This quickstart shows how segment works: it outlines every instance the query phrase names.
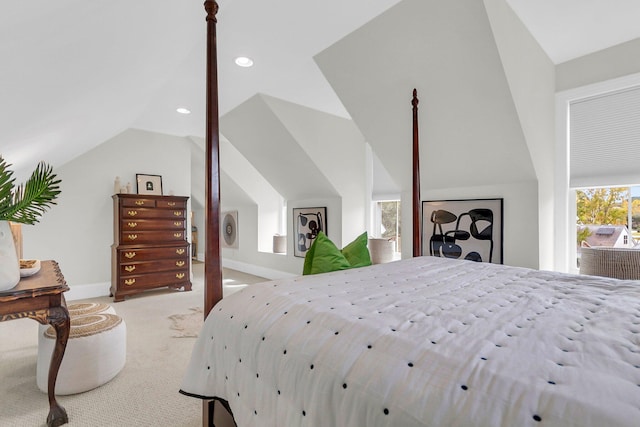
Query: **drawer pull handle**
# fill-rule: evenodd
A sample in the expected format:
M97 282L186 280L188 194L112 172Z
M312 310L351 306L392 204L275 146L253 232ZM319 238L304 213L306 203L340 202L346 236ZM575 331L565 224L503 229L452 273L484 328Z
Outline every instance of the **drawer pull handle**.
M174 216L179 217L183 215L183 212L181 211L175 211L173 212Z
M176 227L180 227L182 226L182 222L178 221L174 222L174 224Z
M185 261L176 261L176 266L181 267L185 265Z
M180 279L184 278L185 274L186 273L176 273L176 278Z
M137 239L138 236L135 234L130 234L126 237L128 237L128 239L133 240Z
M135 222L130 222L127 224L129 228L136 228L138 224Z
M136 252L125 252L124 254L126 258L131 259L135 257L136 256Z
M136 280L137 279L128 279L124 280L125 285L131 286L131 285L135 284Z
M180 249L176 249L176 253L179 255L181 255L185 253L185 249L181 248Z
M124 268L127 272L131 273L132 272L136 269L136 266L125 266Z
M174 233L174 235L172 235L176 238L178 238L182 237L182 233Z
M146 203L142 200L136 200L135 203L136 205L141 206L145 204Z
M173 207L177 204L174 202L168 202L168 206L171 207Z
M132 216L136 216L138 213L138 212L134 210L131 210L127 212L128 215L134 217Z

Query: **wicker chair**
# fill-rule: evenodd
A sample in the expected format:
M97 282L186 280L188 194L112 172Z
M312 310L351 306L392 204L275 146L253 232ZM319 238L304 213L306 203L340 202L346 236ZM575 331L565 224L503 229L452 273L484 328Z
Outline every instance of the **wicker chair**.
M598 247L581 247L580 274L609 277L620 279L633 280L640 280L640 250L628 248Z

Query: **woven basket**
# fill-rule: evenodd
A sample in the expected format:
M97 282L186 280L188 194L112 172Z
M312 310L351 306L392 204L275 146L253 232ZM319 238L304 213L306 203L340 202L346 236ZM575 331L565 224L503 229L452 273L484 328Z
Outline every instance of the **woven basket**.
M620 279L633 280L640 280L640 250L628 248L594 247L581 247L580 270L580 274L609 277Z

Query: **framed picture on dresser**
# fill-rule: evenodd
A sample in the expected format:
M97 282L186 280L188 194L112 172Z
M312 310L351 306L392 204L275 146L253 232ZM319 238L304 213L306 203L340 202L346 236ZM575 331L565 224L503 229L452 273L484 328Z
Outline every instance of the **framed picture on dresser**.
M136 174L137 194L152 195L162 195L162 178L160 175Z

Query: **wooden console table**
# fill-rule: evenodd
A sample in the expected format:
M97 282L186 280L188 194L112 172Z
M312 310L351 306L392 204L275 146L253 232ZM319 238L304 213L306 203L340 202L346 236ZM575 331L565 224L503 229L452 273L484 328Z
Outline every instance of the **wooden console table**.
M27 318L35 320L42 324L51 324L56 332L56 344L52 355L48 377L48 394L50 409L47 419L47 426L56 427L68 423L68 417L64 408L57 403L55 396L55 385L58 373L66 347L70 330L70 319L63 293L69 289L56 261L41 261L41 270L33 276L21 279L17 286L5 291L0 291L0 321Z

